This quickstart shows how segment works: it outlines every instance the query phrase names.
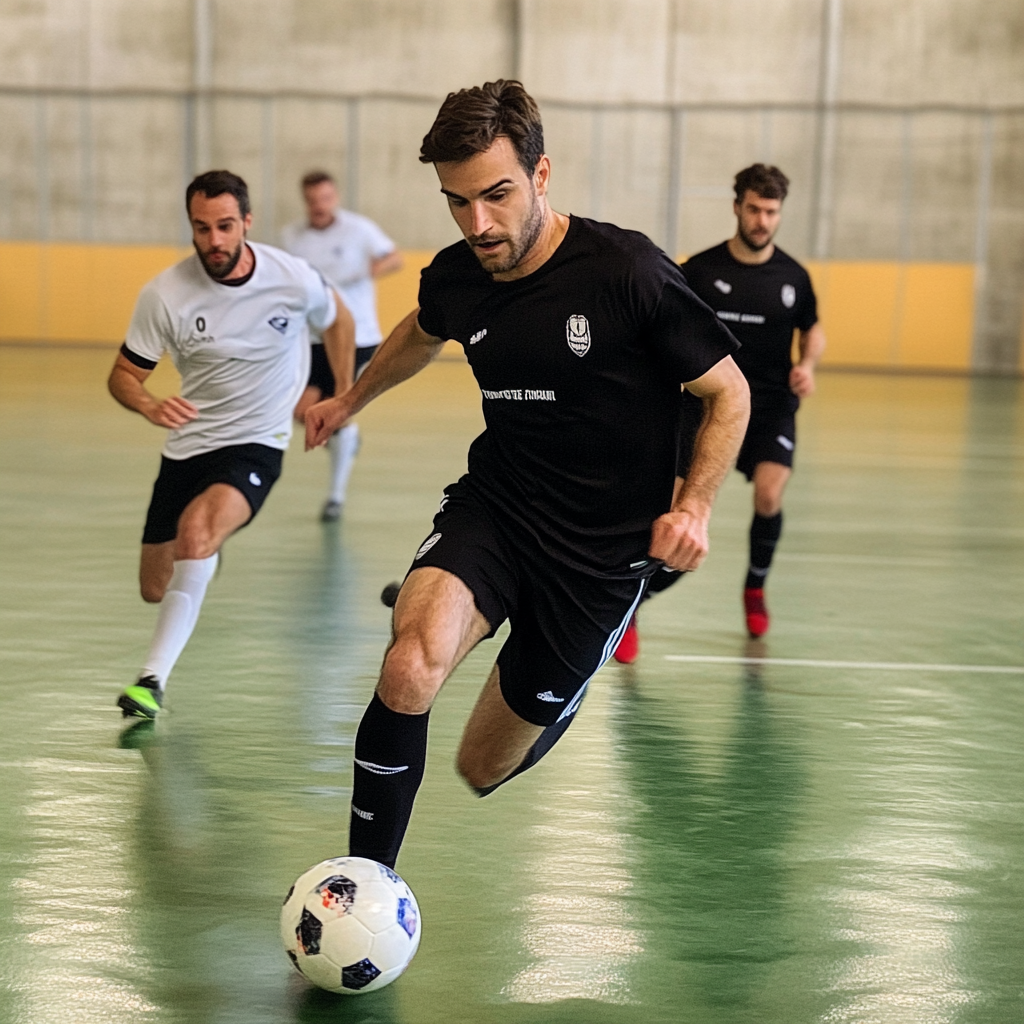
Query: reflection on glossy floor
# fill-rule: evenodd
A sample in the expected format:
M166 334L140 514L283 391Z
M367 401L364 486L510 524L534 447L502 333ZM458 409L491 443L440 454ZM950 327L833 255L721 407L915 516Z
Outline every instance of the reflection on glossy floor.
M363 415L364 444L344 522L335 530L315 522L326 474L324 453L290 452L283 477L256 524L231 541L196 632L172 679L168 713L140 750L125 736L113 700L139 663L155 613L135 596L137 542L160 441L156 430L116 408L101 387L112 353L2 348L0 732L0 1019L4 1024L368 1022L379 1024L566 1022L641 1024L1004 1024L1024 1018L1024 769L1024 674L974 672L970 666L1024 666L1024 405L1016 382L828 375L805 411L782 548L768 589L775 622L762 650L745 647L739 607L749 495L738 476L722 492L707 566L643 610L641 659L633 669L605 668L564 743L537 769L482 803L463 790L450 767L459 730L496 648L484 643L444 690L434 716L427 777L399 867L417 892L425 921L422 949L407 975L381 994L343 1001L308 989L289 967L275 935L279 901L301 869L343 850L352 740L389 632L380 586L402 573L478 425L478 401L464 365L440 364ZM775 659L968 666L956 671L666 660L672 654L738 659L749 653Z

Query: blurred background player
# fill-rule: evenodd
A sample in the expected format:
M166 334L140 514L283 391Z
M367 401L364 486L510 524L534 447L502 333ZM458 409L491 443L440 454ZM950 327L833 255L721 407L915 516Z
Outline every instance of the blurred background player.
M688 288L678 266L642 234L553 211L546 197L551 174L538 107L519 82L501 80L448 95L422 145L420 159L433 165L463 240L442 250L420 277L419 306L399 324L351 391L312 407L306 415L307 447L320 444L371 400L425 368L450 338L461 343L481 390L486 429L470 446L467 474L447 488L431 532L417 551L395 606L393 629L377 688L356 732L349 852L394 866L424 771L429 710L446 679L468 652L509 620L512 627L464 730L457 761L462 778L482 796L538 762L572 723L591 679L614 650L656 565L695 569L706 555L708 521L716 492L738 450L748 416L748 387L731 358L736 340ZM708 401L686 484L672 503L678 394L681 382Z
M825 336L818 322L816 299L808 272L796 261L773 243L790 181L777 167L757 163L736 174L734 209L738 228L732 238L691 258L682 266L689 285L742 343L735 359L749 382L751 396L750 420L736 466L754 484L754 514L749 533L749 561L743 596L747 630L754 639L765 634L770 624L763 590L782 527L782 496L792 470L796 440L795 415L801 400L815 390L815 369L825 348ZM695 437L701 424L702 404L698 397L685 391L682 396L676 488L681 488L689 471ZM632 663L639 650L635 617L614 655L619 663ZM672 586L681 574L660 571L653 576L646 597ZM798 333L799 359L794 366L792 356L794 330Z
M334 395L336 382L358 375L374 353L382 337L377 315L375 279L400 270L403 260L391 239L369 218L340 208L336 185L332 176L323 171L313 171L302 177L301 188L307 211L307 220L289 226L282 231L282 247L288 252L306 259L342 297L355 321L355 366L342 368L333 366L318 336L314 335L309 381L295 409L295 418L303 423L306 410L315 403ZM348 482L359 445L359 427L351 422L333 435L327 447L330 454L330 490L321 514L322 522L339 520L346 497Z
M140 587L144 601L161 604L152 643L137 682L122 693L117 702L125 717L154 718L162 705L168 677L193 630L223 542L256 515L278 477L292 427L292 411L309 375L309 327L319 331L339 366L352 359L354 331L351 317L320 275L305 262L276 248L246 241L252 219L246 182L222 169L197 176L188 187L185 200L196 252L157 276L141 291L126 337L109 378L109 389L119 403L169 430L142 537ZM158 400L143 385L165 352L181 375L181 396Z

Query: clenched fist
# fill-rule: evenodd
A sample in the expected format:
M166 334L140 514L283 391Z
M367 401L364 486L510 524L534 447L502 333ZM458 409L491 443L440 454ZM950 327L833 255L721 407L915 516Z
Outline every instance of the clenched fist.
M708 531L709 511L701 514L688 511L669 512L659 517L652 526L652 536L649 555L663 562L667 568L679 571L692 571L702 563L709 550Z

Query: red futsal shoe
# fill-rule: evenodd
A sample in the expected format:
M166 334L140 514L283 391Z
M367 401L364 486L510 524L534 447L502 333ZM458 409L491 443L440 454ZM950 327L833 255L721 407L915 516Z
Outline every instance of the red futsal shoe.
M756 639L761 637L768 631L770 619L764 600L764 588L749 588L744 590L743 597L747 627L750 637Z
M613 655L614 659L621 664L632 664L637 658L639 651L639 637L635 613L631 618L628 626Z

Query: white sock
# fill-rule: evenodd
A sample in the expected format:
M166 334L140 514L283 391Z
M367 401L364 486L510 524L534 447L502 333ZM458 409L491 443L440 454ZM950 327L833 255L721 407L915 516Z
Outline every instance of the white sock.
M214 575L218 561L218 554L205 559L174 560L174 570L161 604L153 638L141 675L154 675L164 689L169 675L192 633L195 626L208 584Z
M328 443L328 448L331 458L331 481L329 497L332 502L345 503L348 484L359 445L359 429L357 424L351 423L332 435Z

